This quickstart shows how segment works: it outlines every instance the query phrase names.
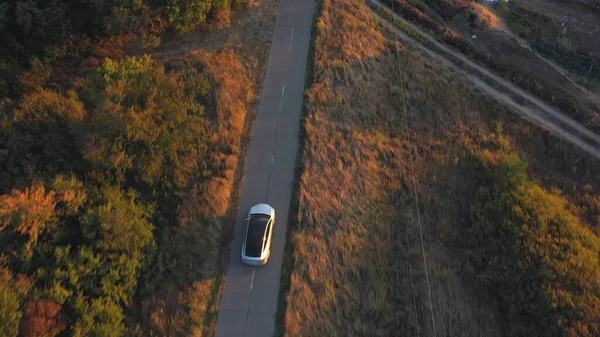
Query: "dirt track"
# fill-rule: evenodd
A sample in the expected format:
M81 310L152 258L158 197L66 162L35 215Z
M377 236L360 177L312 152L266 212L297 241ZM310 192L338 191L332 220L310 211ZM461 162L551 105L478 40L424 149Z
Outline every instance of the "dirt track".
M393 29L403 41L408 42L420 49L433 58L464 76L475 85L491 95L497 100L510 106L529 119L549 129L557 135L567 140L596 157L600 159L600 136L592 132L560 111L493 73L492 71L477 64L458 52L452 50L440 43L433 37L420 29L410 22L392 12L387 6L376 0L369 0L370 6L383 22ZM395 22L400 22L406 25L418 35L416 39L409 36L387 19L394 17Z

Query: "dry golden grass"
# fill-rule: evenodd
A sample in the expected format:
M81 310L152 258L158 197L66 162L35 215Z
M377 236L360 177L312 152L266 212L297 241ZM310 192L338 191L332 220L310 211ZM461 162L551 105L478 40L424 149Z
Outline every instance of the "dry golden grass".
M152 275L153 294L142 303L142 321L147 323L146 331L159 336L206 336L212 333L216 302L219 293L222 238L225 226L229 224L229 208L232 197L246 118L254 101L252 90L257 74L252 66L253 56L241 54L233 49L226 49L220 52L197 52L186 56L184 62L201 63L214 82L215 90L213 111L208 111L207 115L211 121L211 146L206 160L198 168L195 183L186 194L178 210L178 226L170 226L161 233L158 261Z
M240 55L233 49L225 49L220 52L197 52L191 55L204 64L206 72L212 77L217 84L215 99L216 106L212 132L213 136L212 142L214 148L208 161L217 169L205 176L211 180L205 185L201 194L211 198L210 203L203 204L198 210L198 205L193 206L200 212L206 214L213 214L226 217L234 181L234 175L237 165L247 114L250 106L256 98L253 87L255 78L258 74L252 69L254 58L250 55Z
M381 32L376 29L376 18L371 14L362 10L359 2L346 1L334 4L338 6L335 11L331 9L333 2L329 0L324 0L322 6L323 6L322 13L316 24L319 34L315 42L316 45L328 46L327 54L318 48L315 52L315 60L320 63L337 62L335 63L343 62L347 63L379 55L382 51L386 49L386 41ZM338 30L333 30L329 27L334 27L338 25L344 25ZM345 31L350 31L354 34L346 34Z
M483 28L485 27L490 28L494 28L496 29L505 27L502 20L492 11L487 7L477 3L471 2L469 6L477 16L476 22L474 22L476 26Z
M508 108L475 90L455 74L422 54L399 46L388 32L381 30L371 13L352 0L324 0L322 17L317 22L318 35L315 41L315 81L307 91L306 104L307 109L302 170L299 186L297 227L293 234L292 268L283 325L284 336L393 336L412 335L433 336L429 303L420 245L412 182L416 178L428 265L437 336L502 336L502 323L493 300L480 289L475 289L464 268L464 260L452 245L453 239L468 216L468 207L475 190L472 153L496 146L500 133L515 145L529 165L531 173L547 187L561 189L573 200L585 184L597 182L596 161L569 145L519 117ZM404 122L402 92L405 96L408 130ZM414 156L414 165L410 165L410 156Z

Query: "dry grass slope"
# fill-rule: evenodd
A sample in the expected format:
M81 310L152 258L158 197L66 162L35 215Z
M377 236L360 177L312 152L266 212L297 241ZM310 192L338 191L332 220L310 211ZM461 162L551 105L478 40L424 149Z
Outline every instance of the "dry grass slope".
M412 186L415 178L421 211L437 335L483 336L503 336L503 320L494 301L484 290L476 288L454 242L464 223L477 184L472 159L473 153L497 146L499 133L512 142L529 166L530 173L548 189L560 189L574 204L587 183L590 195L598 195L596 163L583 153L519 117L509 109L475 90L455 74L421 54L399 45L358 2L350 0L324 0L322 17L317 21L314 82L307 92L303 166L299 186L298 225L293 234L293 259L284 325L284 336L393 336L410 335L433 336ZM405 91L409 129L405 129L402 98ZM410 166L409 156L414 157L414 171Z

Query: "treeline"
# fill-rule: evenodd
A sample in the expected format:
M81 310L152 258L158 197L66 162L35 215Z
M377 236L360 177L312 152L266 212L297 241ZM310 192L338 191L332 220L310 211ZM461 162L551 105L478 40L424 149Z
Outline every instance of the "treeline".
M168 30L186 32L205 22L220 11L226 11L234 8L247 0L97 0L93 1L85 0L8 0L0 3L0 97L17 95L20 90L17 79L20 72L31 68L32 62L36 59L51 61L69 56L78 56L78 42L83 36L92 37L108 37L128 33L140 34L143 46L155 46L159 44L161 35Z
M600 239L584 221L579 209L558 194L545 190L527 175L525 165L504 139L501 139L503 149L496 153L485 152L476 157L480 171L480 187L471 209L471 215L468 227L462 237L462 243L472 265L476 282L495 295L506 320L505 336L570 336L587 337L600 336Z
M141 330L129 330L123 319L142 290L138 281L154 262L156 254L156 232L160 227L177 221L175 212L200 163L204 160L209 143L208 124L203 112L210 101L212 83L197 63L180 63L164 66L147 57L127 58L117 62L109 60L85 79L84 92L63 91L42 86L28 88L20 101L3 100L0 109L0 337L107 336L142 335Z

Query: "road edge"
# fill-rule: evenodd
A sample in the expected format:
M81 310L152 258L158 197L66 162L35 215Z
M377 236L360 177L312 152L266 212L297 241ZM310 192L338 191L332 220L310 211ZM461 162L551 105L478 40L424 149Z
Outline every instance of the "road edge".
M255 91L257 99L250 105L249 110L244 122L244 129L242 136L240 151L238 158L238 164L234 175L233 192L230 198L226 219L221 230L221 234L219 247L218 268L218 277L215 283L209 303L210 309L207 315L206 324L203 328L203 333L208 337L214 337L216 334L216 326L219 314L218 306L222 297L227 277L226 273L229 262L230 252L232 248L236 219L239 209L241 201L241 189L246 178L245 174L255 121L258 113L258 109L260 101L260 95L266 75L268 63L269 52L272 42L273 33L275 26L273 23L273 30L271 33L271 39L265 47L266 52L259 57L263 58L262 69L257 72L257 76L252 87L260 89Z
M294 171L294 180L292 188L292 195L290 201L289 212L283 261L281 270L277 310L275 317L275 337L283 337L285 330L285 313L287 306L286 297L289 291L291 283L291 272L294 266L293 255L294 248L293 237L293 233L298 226L299 196L300 178L304 168L303 161L303 156L305 148L305 139L306 135L305 124L308 111L306 97L302 104L302 112L300 118L300 126L298 139L299 143L298 151L296 157ZM318 19L322 16L323 0L315 0L316 6L312 21L311 37L310 38L304 87L304 92L314 84L315 58L315 41L319 34L317 27Z

